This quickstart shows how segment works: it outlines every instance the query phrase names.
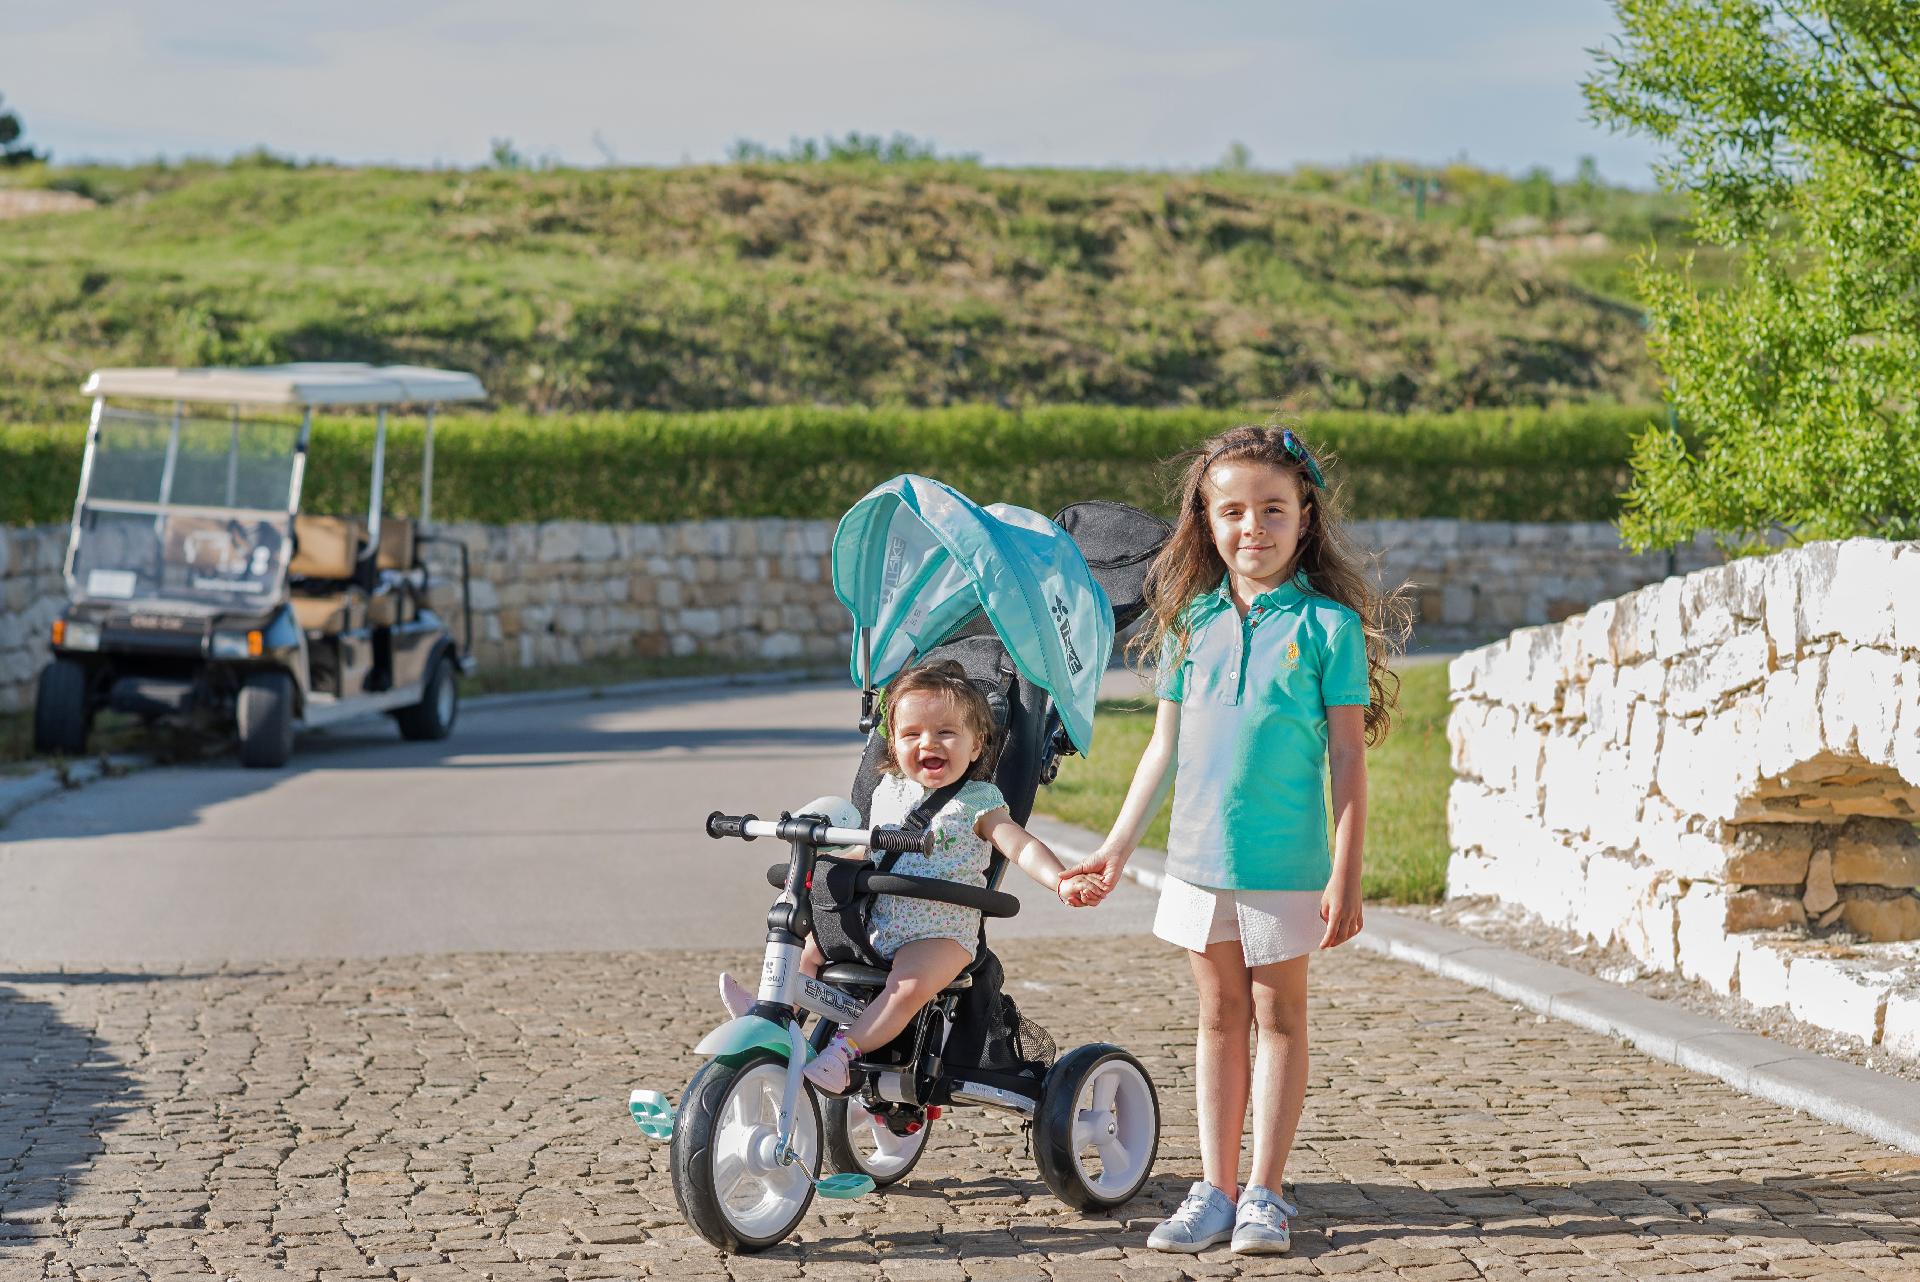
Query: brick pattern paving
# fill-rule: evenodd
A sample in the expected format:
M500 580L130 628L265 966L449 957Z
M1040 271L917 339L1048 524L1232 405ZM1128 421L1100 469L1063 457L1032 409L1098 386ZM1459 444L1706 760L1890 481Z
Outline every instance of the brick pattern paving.
M1450 1279L1701 1278L1920 1278L1920 1162L1422 972L1351 951L1315 963L1313 1086L1288 1186L1303 1208L1291 1257L1255 1261L1149 1253L1144 1234L1199 1170L1191 1107L1189 986L1181 957L1148 939L1113 940L1110 975L1090 971L1086 941L999 945L1017 999L1063 1044L1115 1039L1143 1058L1161 1090L1165 1129L1155 1179L1117 1221L1068 1214L1040 1185L1015 1119L974 1109L949 1112L916 1174L889 1194L847 1204L818 1201L793 1241L758 1257L723 1258L679 1222L665 1156L625 1119L626 1091L643 1083L677 1092L696 1066L689 1048L717 1018L711 979L717 964L751 965L752 955L468 956L160 974L0 974L0 1277L477 1278L1164 1279L1289 1274L1443 1282Z

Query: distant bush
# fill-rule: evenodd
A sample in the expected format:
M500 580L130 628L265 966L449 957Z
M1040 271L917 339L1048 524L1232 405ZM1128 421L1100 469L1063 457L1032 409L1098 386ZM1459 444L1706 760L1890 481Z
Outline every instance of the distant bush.
M1069 502L1100 496L1163 511L1171 472L1162 462L1246 416L1224 411L1046 407L1021 411L965 407L859 411L788 408L689 414L451 417L436 432L434 517L500 523L561 518L619 522L755 516L836 517L874 484L904 471L936 476L983 502L1005 500L1050 512ZM1316 414L1304 418L1302 432L1334 460L1328 470L1358 518L1448 517L1535 521L1606 520L1617 516L1633 438L1652 412L1618 405L1566 409L1469 411L1447 415ZM69 516L84 438L82 427L0 426L0 525L58 522ZM374 425L368 419L317 420L304 490L306 510L347 512L364 508ZM421 427L415 419L390 424L387 475L388 510L411 514L417 504Z

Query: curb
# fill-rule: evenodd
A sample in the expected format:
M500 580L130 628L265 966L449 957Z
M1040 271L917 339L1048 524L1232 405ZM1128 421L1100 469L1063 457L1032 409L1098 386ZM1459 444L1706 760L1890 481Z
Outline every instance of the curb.
M153 759L143 754L115 754L111 756L74 761L63 768L46 767L25 776L0 780L0 828L4 828L14 815L43 800L66 791L76 790L103 777L130 773L154 765Z
M1489 992L1539 1013L1627 1043L1650 1056L1723 1081L1736 1090L1848 1128L1880 1142L1920 1155L1920 1084L1795 1048L1686 1009L1412 916L1373 906L1355 946ZM1097 847L1099 836L1074 826L1037 816L1028 827L1064 857L1083 857ZM1164 879L1164 852L1142 847L1125 869L1126 877L1156 892Z

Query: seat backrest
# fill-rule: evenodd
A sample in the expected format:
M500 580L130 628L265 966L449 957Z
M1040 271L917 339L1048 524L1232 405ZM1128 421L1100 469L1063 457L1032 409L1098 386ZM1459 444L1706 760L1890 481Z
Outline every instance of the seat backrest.
M380 544L376 554L377 568L399 571L409 570L414 564L415 525L410 519L383 515L380 525Z
M289 574L306 578L341 580L353 577L359 544L358 524L353 517L303 515L295 516L294 528L297 550L289 566Z

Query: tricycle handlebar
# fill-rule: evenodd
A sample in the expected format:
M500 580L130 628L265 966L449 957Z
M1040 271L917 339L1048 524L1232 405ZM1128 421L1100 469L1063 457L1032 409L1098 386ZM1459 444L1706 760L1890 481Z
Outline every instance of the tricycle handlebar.
M786 817L776 821L762 820L753 815L729 816L717 811L707 816L706 831L714 839L731 836L751 840L761 837L772 837L788 841L802 841L815 846L863 846L884 851L932 854L932 832L911 832L889 827L880 827L869 830L834 828L818 818Z

